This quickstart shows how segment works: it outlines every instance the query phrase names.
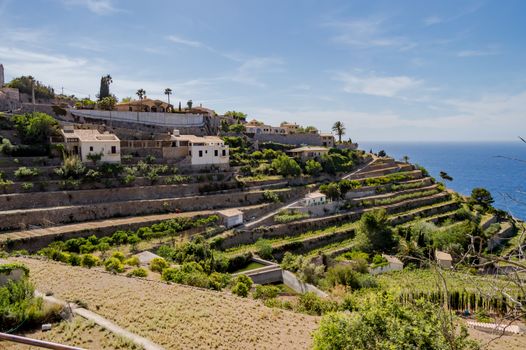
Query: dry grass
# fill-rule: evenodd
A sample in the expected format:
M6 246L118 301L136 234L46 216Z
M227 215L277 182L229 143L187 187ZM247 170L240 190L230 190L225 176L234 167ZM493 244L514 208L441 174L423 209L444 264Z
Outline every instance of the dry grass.
M102 328L91 322L80 317L76 317L70 322L64 321L58 324L53 325L52 330L47 332L38 331L28 332L24 334L24 336L35 339L49 341L72 346L76 346L88 349L106 349L110 350L129 349L142 349L134 344ZM11 350L22 350L37 349L36 347L8 342L0 344L0 349Z
M228 293L202 290L180 285L170 285L154 281L129 278L118 275L112 275L96 270L68 266L53 262L17 258L31 269L30 277L40 291L52 291L56 297L69 301L79 300L87 304L89 309L125 328L169 349L247 349L251 348L266 349L305 349L311 347L311 333L317 326L318 318L266 307L257 301L236 297Z

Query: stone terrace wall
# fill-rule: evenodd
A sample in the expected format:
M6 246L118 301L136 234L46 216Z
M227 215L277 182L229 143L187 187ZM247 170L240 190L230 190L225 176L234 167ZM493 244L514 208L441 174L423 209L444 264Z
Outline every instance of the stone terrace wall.
M92 204L133 200L139 200L169 198L182 197L199 194L199 189L205 184L199 183L194 184L166 185L135 187L129 187L83 190L67 191L45 192L21 193L0 195L0 211L19 209L34 208L51 207L73 205Z
M261 202L263 198L263 191L255 192L241 192L203 196L178 198L174 199L143 200L97 204L45 209L36 209L35 211L21 210L0 213L0 229L7 230L25 229L30 225L38 225L49 226L70 223L105 219L115 217L135 216L178 211L193 211L252 205ZM281 191L280 194L287 199L293 194L289 191Z

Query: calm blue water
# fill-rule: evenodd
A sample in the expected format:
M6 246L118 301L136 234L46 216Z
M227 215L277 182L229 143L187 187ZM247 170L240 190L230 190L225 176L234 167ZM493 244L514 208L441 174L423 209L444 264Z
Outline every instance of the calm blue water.
M455 180L446 183L447 187L465 195L469 195L474 187L482 187L488 189L492 194L495 200L494 206L508 211L518 218L526 219L526 144L518 141L507 143L415 143L393 142L360 142L360 148L368 151L372 149L375 153L382 149L386 151L388 155L398 160L405 155L409 156L411 163L417 163L425 167L433 177L440 181L439 172L444 170ZM519 160L506 159L499 156L511 158Z

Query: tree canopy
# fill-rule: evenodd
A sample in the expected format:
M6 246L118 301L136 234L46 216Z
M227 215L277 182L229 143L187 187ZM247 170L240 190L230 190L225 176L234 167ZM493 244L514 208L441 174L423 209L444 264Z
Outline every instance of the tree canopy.
M480 205L485 208L489 208L494 201L493 197L489 191L483 188L474 188L472 191L471 198L470 198L473 203L476 204Z
M238 120L246 120L247 116L248 115L242 112L236 111L228 111L223 115L234 118Z
M32 94L32 84L34 84L35 94L35 98L45 98L50 99L54 97L55 95L53 88L50 86L46 86L39 81L37 81L34 77L30 76L23 76L12 79L6 86L12 88L16 88L22 93L30 95Z
M293 159L285 155L281 155L272 161L271 165L275 170L277 174L285 176L297 176L301 174L301 169L297 162Z
M384 251L390 249L394 246L395 242L393 237L393 233L388 221L388 216L385 209L379 209L366 212L362 215L359 224L357 238L364 251Z

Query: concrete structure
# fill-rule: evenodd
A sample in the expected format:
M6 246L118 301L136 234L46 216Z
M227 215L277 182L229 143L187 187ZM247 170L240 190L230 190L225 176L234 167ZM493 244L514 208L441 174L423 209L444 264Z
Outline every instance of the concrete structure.
M0 88L2 88L4 86L5 82L4 72L4 68L2 64L0 64Z
M302 159L302 160L319 158L324 155L328 154L329 150L328 148L324 147L304 146L306 147L303 147L292 149L286 152L288 153L293 157Z
M452 256L448 253L437 250L435 252L435 257L438 265L444 268L452 268L452 260L453 262Z
M142 124L147 125L177 128L202 127L205 125L205 119L202 114L184 113L172 113L150 112L111 111L97 110L71 109L67 110L74 116L92 119L98 119L113 122L111 121Z
M221 218L222 222L225 227L229 228L240 225L243 223L243 213L241 210L233 208L234 209L227 209L219 211L218 212L218 213Z
M108 133L101 133L96 129L76 129L71 125L69 125L64 127L61 132L66 150L79 156L82 162L88 162L92 161L87 157L91 154L101 154L100 162L116 163L120 163L121 159L120 146L120 140L116 135Z
M327 203L327 196L324 194L320 192L311 192L313 193L308 193L302 201L302 205L308 207L313 206L322 205Z
M1 287L9 283L9 281L15 281L15 282L20 280L24 277L26 276L26 272L23 269L19 268L14 268L14 269L4 272L0 272L0 287Z
M115 110L119 111L142 112L172 112L174 106L163 101L145 98L145 99L126 102L117 103L115 106Z
M386 259L388 263L387 265L381 266L372 269L371 268L369 272L374 275L377 274L394 271L399 271L403 270L404 265L397 257L389 255L382 254L382 257Z
M156 258L161 258L161 257L155 254L148 251L144 251L140 253L134 255L135 258L136 256L139 260L139 265L141 266L145 266L149 265L152 260Z
M192 166L229 164L229 147L225 145L223 140L219 137L211 136L179 135L178 131L174 129L174 133L170 136L171 145L163 150L163 157L171 158L184 157L188 157Z

